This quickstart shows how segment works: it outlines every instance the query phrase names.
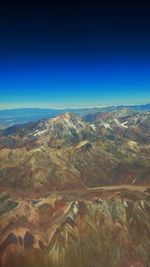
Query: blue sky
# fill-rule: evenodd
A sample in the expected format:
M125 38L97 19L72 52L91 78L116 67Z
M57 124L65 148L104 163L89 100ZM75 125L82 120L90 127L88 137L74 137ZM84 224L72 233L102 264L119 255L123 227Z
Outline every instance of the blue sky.
M105 56L82 58L65 58L61 57L40 59L32 58L27 58L17 59L13 58L3 61L0 65L0 107L71 107L105 105L132 104L146 103L150 102L150 65L148 60L143 58L128 58L123 55L105 55Z
M136 104L150 103L150 19L148 6L144 5L121 3L104 3L87 1L86 4L69 1L69 3L51 3L45 4L20 1L16 3L2 3L0 11L0 108L23 107L79 107L103 105Z

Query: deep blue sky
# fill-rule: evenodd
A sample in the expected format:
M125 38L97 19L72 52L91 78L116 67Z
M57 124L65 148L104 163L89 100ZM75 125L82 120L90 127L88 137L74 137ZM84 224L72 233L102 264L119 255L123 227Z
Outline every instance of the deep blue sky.
M92 3L80 4L69 4L65 3L61 4L46 5L17 3L2 5L0 12L0 35L1 39L0 46L0 108L15 107L69 107L122 104L131 104L146 103L150 102L150 23L149 8L145 6L115 5L116 4L103 6Z

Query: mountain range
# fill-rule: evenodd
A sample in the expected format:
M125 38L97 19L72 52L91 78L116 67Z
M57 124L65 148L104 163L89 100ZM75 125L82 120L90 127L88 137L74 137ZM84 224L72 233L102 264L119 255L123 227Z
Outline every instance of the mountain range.
M82 116L82 115L94 113L99 112L109 112L115 110L119 110L123 108L128 108L132 109L136 111L150 111L150 104L146 104L142 105L133 105L127 106L123 105L117 106L108 106L104 107L98 106L100 107L82 108L70 108L58 109L42 108L38 108L10 109L0 109L0 129L3 129L16 124L24 123L41 119L51 118L63 113L67 112L71 112L76 114L77 115Z
M148 107L134 108L121 106L116 108L112 107L102 110L86 110L74 113L69 111L44 118L6 127L0 130L0 267L110 267L148 267L150 262L150 243L149 239L150 231L150 162L150 112Z
M45 188L49 190L57 190L73 189L85 187L92 187L116 184L150 184L150 167L149 163L150 153L150 112L138 112L128 108L123 108L107 112L101 112L84 115L82 118L72 113L66 113L59 115L54 118L46 119L13 126L0 131L0 182L1 186L15 186L19 188L41 190Z

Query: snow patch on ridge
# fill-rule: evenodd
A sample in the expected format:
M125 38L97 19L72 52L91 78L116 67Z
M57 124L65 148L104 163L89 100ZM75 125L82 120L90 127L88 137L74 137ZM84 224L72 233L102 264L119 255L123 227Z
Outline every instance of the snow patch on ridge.
M128 128L128 126L126 124L129 122L127 121L126 121L122 123L121 123L116 119L114 119L114 120L119 127Z
M106 129L112 129L109 124L104 122L103 125Z
M45 129L47 130L39 131L37 133L37 130L34 134L34 136L39 136L47 132L49 130Z
M91 128L95 131L96 131L96 126L93 124L91 124Z

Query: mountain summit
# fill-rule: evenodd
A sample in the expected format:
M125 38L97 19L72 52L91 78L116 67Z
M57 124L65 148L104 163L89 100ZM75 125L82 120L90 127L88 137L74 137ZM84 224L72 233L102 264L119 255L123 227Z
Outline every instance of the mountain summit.
M140 112L122 108L123 109L85 114L78 116L68 112L55 117L13 126L0 131L0 259L0 267L18 267L23 266L38 267L75 267L79 266L88 267L102 267L106 266L119 267L145 267L150 262L149 251L150 220L149 216L150 204L149 186L150 182L150 112Z
M150 155L149 151L150 139L150 112L131 112L127 110L100 113L92 114L87 117L80 117L68 112L50 119L47 119L16 126L10 127L0 132L0 169L0 182L1 186L16 186L20 188L39 190L47 189L51 191L91 187L115 184L150 184L149 165L149 159Z

